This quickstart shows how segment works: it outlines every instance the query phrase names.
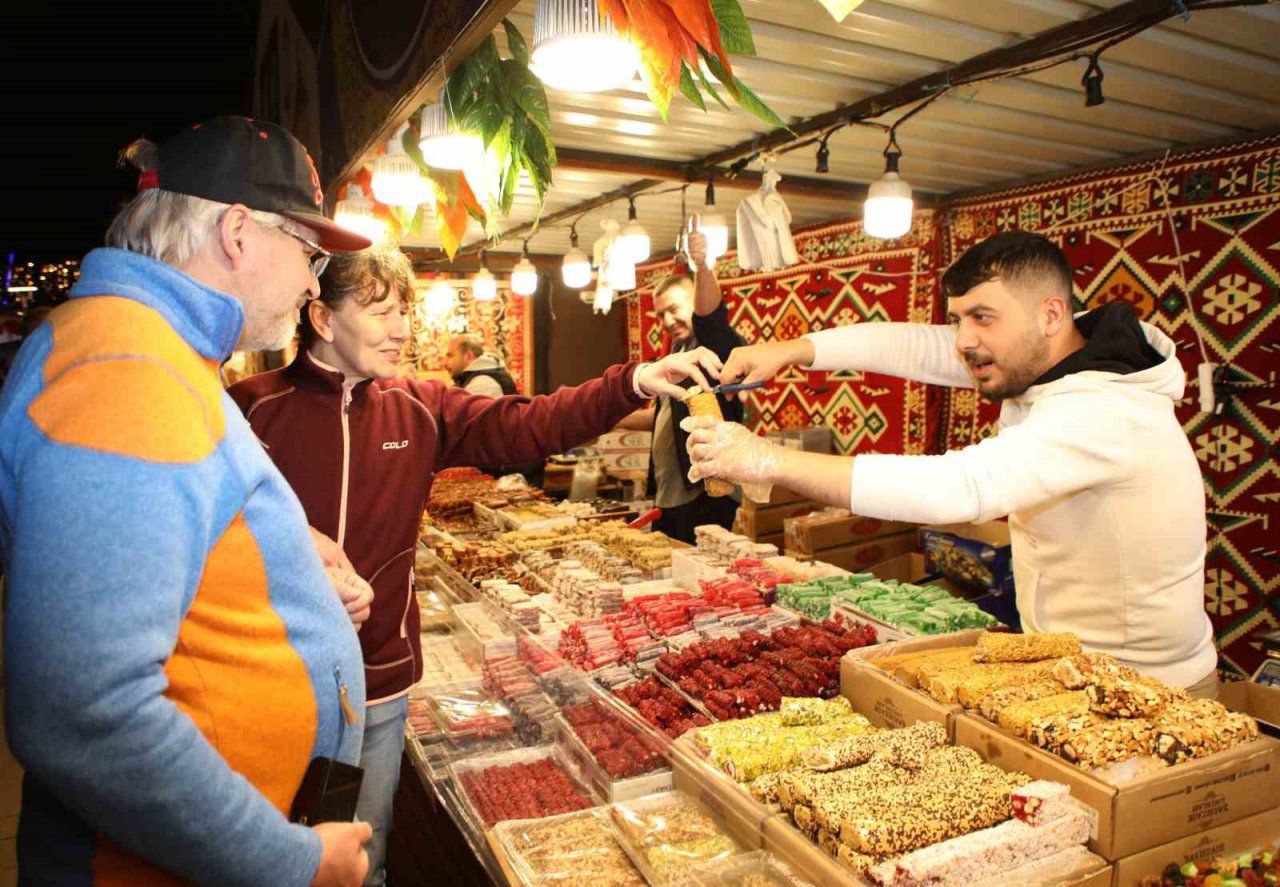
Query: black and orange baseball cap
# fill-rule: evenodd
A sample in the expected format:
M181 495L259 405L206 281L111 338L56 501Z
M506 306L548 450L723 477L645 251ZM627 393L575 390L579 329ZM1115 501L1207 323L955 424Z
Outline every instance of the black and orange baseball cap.
M276 213L295 220L317 231L320 245L331 251L358 251L371 246L371 239L336 224L323 214L323 197L317 168L305 148L294 136L278 125L246 117L222 116L192 125L158 146L158 165L139 175L138 191L155 188L228 204L238 203L255 210Z

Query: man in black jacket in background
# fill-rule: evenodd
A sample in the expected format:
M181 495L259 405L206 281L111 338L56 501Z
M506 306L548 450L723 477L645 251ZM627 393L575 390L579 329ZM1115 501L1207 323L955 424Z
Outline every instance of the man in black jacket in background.
M690 463L686 445L688 433L680 428L681 420L689 415L684 403L660 396L652 406L634 413L617 426L621 430L652 430L647 494L663 512L654 527L670 537L693 543L695 526L712 523L731 528L737 505L736 496L714 497L707 495L702 482L691 483L687 480ZM707 237L695 228L688 234L688 251L694 274L674 273L659 284L654 295L654 314L669 339L670 353L704 346L723 359L746 341L731 328L716 275L707 261ZM742 400L718 397L724 419L741 423L743 416Z

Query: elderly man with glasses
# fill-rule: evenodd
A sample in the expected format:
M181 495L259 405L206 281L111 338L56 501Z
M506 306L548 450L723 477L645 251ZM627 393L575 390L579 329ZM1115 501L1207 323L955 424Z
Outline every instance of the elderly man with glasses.
M370 242L324 218L318 176L303 146L280 126L226 116L189 127L162 145L138 141L124 153L141 171L138 193L109 226L106 248L89 253L69 298L28 338L0 395L0 550L8 577L5 636L7 738L25 773L17 851L23 884L118 883L355 887L366 875L369 826L350 822L305 826L289 820L306 773L359 761L365 697L360 646L342 602L331 587L297 498L222 388L218 370L234 349L276 349L285 346L332 250L361 250Z

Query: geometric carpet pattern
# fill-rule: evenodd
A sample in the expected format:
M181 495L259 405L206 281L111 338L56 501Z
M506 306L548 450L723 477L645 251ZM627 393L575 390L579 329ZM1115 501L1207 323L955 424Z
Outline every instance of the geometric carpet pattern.
M864 235L859 222L827 224L796 232L794 239L802 261L779 272L744 272L736 265L736 252L730 251L717 264L716 270L731 323L748 343L793 338L814 331L861 322L894 321L934 322L940 251L937 221L932 212L919 212L912 232L894 242L891 248ZM872 374L809 372L792 367L766 387L747 394L745 423L756 432L816 425L832 428L837 452L927 453L941 406L941 394L924 385ZM628 300L628 347L631 358L649 360L666 352L668 344L653 315L653 289L675 267L670 260L637 268L638 295Z
M443 317L432 316L426 310L424 296L432 281L421 277L415 284L415 302L410 311L410 335L400 367L401 376L444 370L450 338L461 333L468 333L479 339L487 352L501 358L522 394L533 394L532 328L532 299L512 295L508 289L500 289L496 300L477 303L466 286L455 287L455 306Z
M1256 633L1280 627L1280 467L1277 448L1280 421L1280 135L1208 149L958 201L949 209L942 258L948 264L970 245L997 231L1037 230L1061 244L1075 272L1074 295L1080 310L1119 300L1131 302L1141 316L1174 339L1188 378L1187 395L1177 412L1198 459L1204 479L1209 528L1204 601L1215 627L1224 670L1250 674L1264 658ZM992 433L998 409L966 391L946 391L940 447L959 448ZM1231 390L1216 414L1198 412L1197 366L1205 359L1222 365Z

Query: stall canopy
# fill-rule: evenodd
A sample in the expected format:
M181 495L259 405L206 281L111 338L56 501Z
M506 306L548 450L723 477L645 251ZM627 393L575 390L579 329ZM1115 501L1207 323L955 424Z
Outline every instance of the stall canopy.
M884 172L885 129L866 125L843 126L829 136L829 173L816 173L816 143L786 152L795 137L818 137L847 114L869 123L892 124L926 99L936 99L898 129L902 174L915 189L918 205L940 204L949 196L1100 166L1181 146L1233 139L1280 123L1280 6L1193 2L1034 0L867 0L839 23L815 0L741 0L758 50L755 57L734 57L735 71L794 131L774 130L733 104L702 111L677 94L664 123L639 82L600 94L547 90L558 163L540 217L533 189L522 183L510 216L499 221L505 237L495 247L474 222L462 243L515 252L527 236L534 253L561 253L569 247L570 220L588 242L598 236L603 218L627 219L626 191L635 194L638 217L651 234L654 254L668 252L675 243L684 205L690 212L702 207L707 173L715 170L718 202L728 214L759 181L759 159L733 170L733 164L769 148L784 149L776 163L795 226L858 214L866 186ZM445 76L492 26L502 55L508 54L503 15L532 43L535 0L472 5L447 19L458 29L448 51L401 84L400 96L382 95L388 114L346 161L326 159L330 191L347 182L404 119L434 98ZM1039 57L1122 25L1146 21L1158 23L1106 49L1101 58L1103 103L1088 108L1082 80L1088 57L1037 70ZM440 245L429 228L401 244L431 255ZM432 45L447 45L436 33Z

